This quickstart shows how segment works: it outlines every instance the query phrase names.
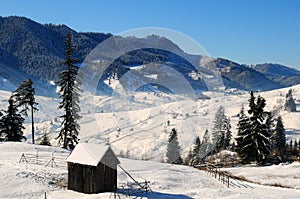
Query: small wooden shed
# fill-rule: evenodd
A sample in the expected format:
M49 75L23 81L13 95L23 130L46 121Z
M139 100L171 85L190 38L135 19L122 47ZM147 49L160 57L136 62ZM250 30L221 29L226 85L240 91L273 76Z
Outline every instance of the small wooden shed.
M83 193L93 193L112 192L116 190L117 186L117 166L120 162L110 147L111 146L104 146L95 144L87 143L78 143L74 149L67 159L68 167L68 189L76 191Z

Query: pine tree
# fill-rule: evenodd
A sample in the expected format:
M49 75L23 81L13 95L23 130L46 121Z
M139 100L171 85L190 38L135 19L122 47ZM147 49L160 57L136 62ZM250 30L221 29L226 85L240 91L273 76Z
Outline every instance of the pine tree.
M26 141L26 137L23 136L23 132L24 126L23 127L24 118L18 112L18 110L16 104L11 97L8 102L9 102L9 105L7 111L5 111L5 115L3 116L2 117L0 123L1 124L0 131L0 137L1 137L3 141L22 141L24 138Z
M251 134L248 136L251 136L253 143L252 141L252 146L253 146L255 150L255 154L256 162L260 164L261 164L265 163L266 159L270 152L270 141L269 143L270 135L270 126L264 121L268 116L271 113L264 110L266 103L265 99L260 96L258 96L256 100L255 106L250 107L249 111L247 112L250 114ZM253 91L252 94L250 95L253 95Z
M192 153L192 158L191 163L192 165L196 165L199 164L200 159L199 155L200 151L201 143L199 136L197 136L194 142L194 145Z
M224 146L225 137L226 129L226 120L225 111L223 106L220 106L215 115L215 118L213 122L212 136L212 140L215 147L216 152L219 152Z
M45 132L40 143L40 145L51 146L51 144L49 140L49 138Z
M210 135L208 130L206 130L203 136L199 152L199 156L200 160L202 160L211 152L213 147L212 146L211 142L210 141Z
M38 111L38 108L36 107L38 104L35 100L34 94L35 96L35 90L33 87L33 83L31 79L28 79L28 80L21 82L21 83L17 89L13 92L13 99L14 97L18 108L21 107L23 108L20 112L26 116L27 118L28 114L27 112L30 110L31 111L32 131L32 141L33 145L35 143L34 136L34 111Z
M279 116L276 120L276 125L271 137L272 149L279 152L280 155L283 155L284 151L285 153L286 143L285 130L281 116Z
M270 133L270 149L273 150L275 146L274 140L275 132L275 122L276 118L275 121L271 112L270 114L267 115L266 122L265 122L268 127L269 127Z
M66 149L73 149L78 142L79 126L77 121L81 118L79 114L80 110L79 103L80 91L79 86L81 83L76 77L78 73L78 68L76 65L78 62L78 60L72 57L74 49L72 45L72 39L71 33L68 33L66 37L66 45L65 56L66 54L65 61L61 64L67 67L67 69L58 74L59 79L58 84L61 88L60 90L62 101L60 104L59 108L64 110L65 114L60 117L63 119L62 123L62 127L58 136L57 139L59 139L58 143L63 145L61 146Z
M267 117L270 113L264 110L266 103L265 99L260 96L259 95L256 99L252 91L250 94L248 115L250 115L248 119L244 120L239 120L239 124L238 126L239 130L237 140L236 138L238 144L237 148L240 155L244 163L249 162L255 160L259 164L265 163L266 159L270 152L270 126L266 122Z
M237 152L240 156L242 161L242 163L246 163L250 162L254 160L254 157L250 154L253 153L254 153L254 151L252 147L245 147L250 141L251 143L251 138L248 136L246 136L250 134L250 122L249 118L245 113L244 106L242 106L242 107L239 114L239 120L237 126L238 131L237 133L237 137L235 138L237 143L236 147L235 147Z
M293 92L291 88L286 95L286 101L284 106L284 110L285 110L289 112L296 112L296 106L295 102L293 98Z
M177 132L176 129L173 128L169 136L167 148L167 155L166 153L167 159L167 163L178 164L182 164L182 159L180 155L180 148L178 140Z
M223 147L226 148L228 148L230 145L230 143L232 139L232 135L231 128L230 119L229 117L225 117L225 130L226 128L225 135L224 143Z
M184 160L184 164L187 165L191 165L191 163L193 156L192 150L190 149L188 154Z

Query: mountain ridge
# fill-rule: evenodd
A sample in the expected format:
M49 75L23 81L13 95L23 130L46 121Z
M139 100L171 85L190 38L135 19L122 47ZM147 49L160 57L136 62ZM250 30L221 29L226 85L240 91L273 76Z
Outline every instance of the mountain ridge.
M89 53L100 43L114 35L110 33L78 32L65 25L41 24L25 17L10 16L12 17L0 17L0 75L5 74L3 78L13 76L8 74L9 67L26 75L23 77L9 79L13 84L17 85L26 78L30 77L41 83L55 80L58 73L64 69L60 64L64 57L64 41L66 32L71 32L73 36L73 43L76 48L74 52L74 57L78 58L82 62ZM196 90L202 91L206 89L203 80L190 78L191 74L197 70L184 57L193 56L183 52L178 46L169 39L155 35L151 35L145 38L113 36L113 48L119 49L121 42L125 41L137 46L146 43L156 43L166 45L175 52L178 52L181 57L171 52L166 52L156 49L142 49L128 53L120 57L108 68L104 77L100 77L102 81L110 75L116 68L120 70L120 76L129 71L131 66L141 65L154 62L162 64L167 62L169 66L180 72ZM235 88L243 90L270 90L300 84L300 73L298 70L276 64L257 64L251 67L246 66L223 58L212 59L219 70L226 88ZM210 72L204 68L200 72L205 73ZM201 58L201 56L194 56L196 60ZM273 66L277 67L273 70L269 70ZM124 70L124 66L130 66Z

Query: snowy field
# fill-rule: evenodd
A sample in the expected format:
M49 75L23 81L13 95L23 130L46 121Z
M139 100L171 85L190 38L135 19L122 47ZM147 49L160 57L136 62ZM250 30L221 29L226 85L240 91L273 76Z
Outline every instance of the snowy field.
M180 199L201 198L222 198L226 199L233 198L241 199L258 198L288 198L293 199L300 198L300 190L258 185L251 183L239 181L231 181L236 186L228 188L217 180L203 171L200 171L190 167L166 164L150 161L133 160L120 158L121 166L125 168L135 178L140 181L149 180L153 192L143 196L136 194L129 198L159 198L165 199L172 198ZM50 167L52 166L44 167L47 162L42 160L51 160L52 155L58 158L66 158L70 152L59 148L40 146L23 143L0 143L0 198L21 198L26 199L32 198L43 199L46 191L47 199L60 199L65 198L80 199L84 198L89 199L103 199L114 198L112 193L92 194L83 194L68 190L59 186L64 183L67 176L67 172L66 168ZM36 154L37 150L41 160L39 164L27 163L25 162L19 163L22 153L29 154ZM133 181L118 168L118 186L121 187ZM288 171L292 174L299 173L299 164L294 164L290 165L281 165L282 169L284 173ZM253 172L253 168L243 168L243 172ZM287 175L287 179L293 180L294 175ZM271 167L270 171L279 169L276 167ZM128 198L126 195L120 195L120 198ZM265 170L265 168L257 168L257 170Z

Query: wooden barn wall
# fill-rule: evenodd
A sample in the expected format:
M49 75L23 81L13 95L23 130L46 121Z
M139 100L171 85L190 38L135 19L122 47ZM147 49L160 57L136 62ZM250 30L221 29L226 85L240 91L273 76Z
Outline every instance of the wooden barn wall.
M96 177L97 187L97 191L100 192L111 192L115 190L117 186L117 171L109 166L103 165L105 164L100 163L97 168Z
M109 166L105 166L105 170L104 174L105 184L104 182L105 191L114 191L116 189L117 185L117 170L114 169Z
M75 190L73 191L83 192L83 169L82 165L72 163L68 163L68 189Z
M93 193L110 192L115 190L117 186L117 170L101 163L96 167L93 166L83 165L72 163L68 163L68 187L69 189L84 193Z

